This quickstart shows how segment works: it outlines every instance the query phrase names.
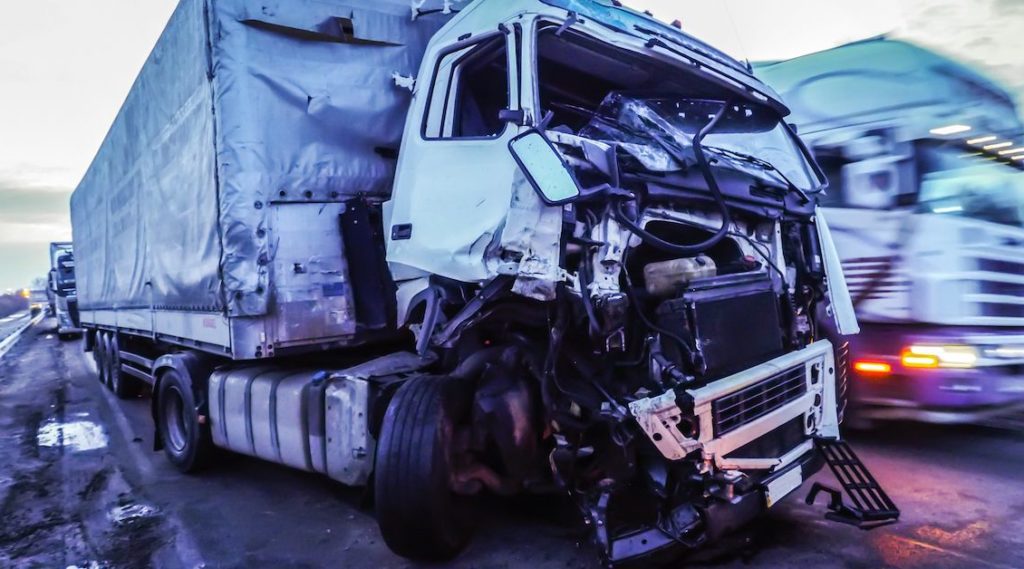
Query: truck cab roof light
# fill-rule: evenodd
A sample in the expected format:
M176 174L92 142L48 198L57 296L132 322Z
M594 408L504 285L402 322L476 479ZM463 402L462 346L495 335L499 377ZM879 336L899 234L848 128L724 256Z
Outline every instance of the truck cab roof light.
M929 131L932 134L944 136L963 133L971 130L971 126L959 124L954 124L945 126L934 128Z
M983 146L983 150L993 150L1013 146L1013 142L1008 141L1001 142L990 144Z
M995 141L999 137L992 135L987 136L979 137L966 140L966 143L970 145L977 145Z

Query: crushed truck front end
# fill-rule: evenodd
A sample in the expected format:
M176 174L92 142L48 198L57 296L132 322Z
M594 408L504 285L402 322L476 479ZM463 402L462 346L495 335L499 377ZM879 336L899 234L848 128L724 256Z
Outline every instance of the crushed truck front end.
M816 209L816 195L826 183L807 151L784 121L786 107L741 64L671 27L615 5L588 1L554 0L514 3L478 2L467 7L431 41L419 76L399 160L395 191L385 210L388 256L397 285L399 324L415 332L419 352L437 354L440 367L436 393L420 378L403 385L389 404L377 451L377 507L384 538L397 553L416 558L448 557L463 544L467 525L424 504L418 510L437 529L408 538L414 529L395 512L410 509L410 483L427 493L455 495L445 508L483 490L501 494L546 490L567 491L575 498L603 557L609 563L628 562L708 542L744 524L792 492L825 463L816 445L840 437L845 336L858 328L830 231ZM445 437L435 439L445 460L444 489L387 471L415 469L398 455L409 443L390 423L425 411L411 401L431 396L445 403Z

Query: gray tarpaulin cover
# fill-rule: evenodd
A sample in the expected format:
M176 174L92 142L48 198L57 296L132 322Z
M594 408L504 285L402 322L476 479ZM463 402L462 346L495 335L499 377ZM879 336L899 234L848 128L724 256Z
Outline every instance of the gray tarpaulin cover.
M85 309L140 308L221 312L236 316L266 315L270 296L267 269L274 247L267 229L270 200L339 201L358 193L388 195L393 177L393 152L398 148L410 98L409 90L396 86L392 75L415 76L429 38L447 21L441 0L417 4L423 15L413 20L410 0L182 0L141 72L93 162L71 199L80 301Z

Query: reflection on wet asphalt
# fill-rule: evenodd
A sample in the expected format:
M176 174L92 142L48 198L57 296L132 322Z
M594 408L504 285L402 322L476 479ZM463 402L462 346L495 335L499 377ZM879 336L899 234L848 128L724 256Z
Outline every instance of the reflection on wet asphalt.
M202 476L180 476L153 448L148 399L117 401L97 383L80 342L61 342L51 333L52 319L36 325L0 364L0 465L0 563L0 567L320 567L370 568L411 566L390 553L380 540L365 493L316 476L230 454ZM742 532L669 566L743 568L1019 568L1024 566L1024 435L991 430L896 423L849 435L855 448L903 511L902 523L870 532L824 520L822 507L804 505L807 484ZM557 496L484 501L486 515L470 548L449 566L546 569L595 566L595 556L583 540L572 504ZM830 473L817 478L833 485Z

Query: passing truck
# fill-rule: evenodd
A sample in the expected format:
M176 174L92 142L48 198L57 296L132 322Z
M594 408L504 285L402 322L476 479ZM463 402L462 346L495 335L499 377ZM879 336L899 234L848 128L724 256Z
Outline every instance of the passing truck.
M1011 92L984 73L930 50L903 41L876 38L757 68L757 74L782 92L803 139L809 144L832 184L821 202L834 235L862 332L850 342L855 376L851 394L859 419L908 419L944 423L1011 423L1024 411L1024 132Z
M58 337L62 340L70 339L81 335L83 330L80 326L77 295L77 290L74 254L71 242L52 242L49 247L50 268L48 275L48 284L47 293L50 311L57 321L57 329Z
M789 110L742 64L674 28L613 3L584 0L479 0L474 2L182 0L71 201L81 316L101 380L122 398L150 390L157 445L182 472L201 470L220 448L323 474L348 485L371 485L381 534L393 552L420 561L452 558L471 536L479 496L550 492L573 496L601 557L609 564L640 560L699 546L741 526L794 491L826 463L857 484L849 507L832 488L831 517L866 527L894 521L899 512L840 437L846 334L856 333L857 324L828 226L816 208L825 179L783 118Z

